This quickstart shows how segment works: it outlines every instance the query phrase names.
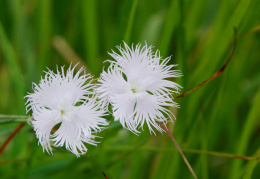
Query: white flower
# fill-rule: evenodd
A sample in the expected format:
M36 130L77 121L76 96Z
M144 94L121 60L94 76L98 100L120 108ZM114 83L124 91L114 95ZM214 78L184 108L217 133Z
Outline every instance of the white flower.
M116 61L107 60L111 63L107 72L103 71L99 80L100 83L98 89L97 89L101 99L106 106L110 103L111 104L115 121L119 120L123 127L128 129L134 133L138 133L137 127L143 127L144 123L147 124L151 133L155 133L153 127L162 133L164 131L156 121L166 124L169 118L171 121L170 111L166 108L170 106L179 107L173 100L172 93L177 93L181 86L176 83L169 80L169 78L180 77L180 72L171 69L177 65L166 65L171 58L161 59L158 49L154 54L151 46L146 45L142 48L140 44L130 47L124 42L125 49L119 46L117 47L120 52L120 55L113 51L109 53Z
M28 98L27 103L27 111L32 110L33 119L31 122L33 126L40 143L47 152L52 152L50 141L54 142L53 146L64 146L73 153L78 156L87 152L87 148L85 147L84 142L89 144L96 145L96 142L92 139L96 136L92 136L92 132L99 132L104 127L100 127L108 124L102 116L104 116L104 111L100 110L93 90L94 86L86 81L91 81L90 75L79 75L85 69L81 68L74 76L74 71L75 67L70 67L65 74L63 66L60 73L57 67L57 74L50 70L46 73L45 77L41 79L39 85L34 84L34 93L29 93L26 97ZM53 133L51 132L54 127L58 129ZM61 125L59 128L57 124Z

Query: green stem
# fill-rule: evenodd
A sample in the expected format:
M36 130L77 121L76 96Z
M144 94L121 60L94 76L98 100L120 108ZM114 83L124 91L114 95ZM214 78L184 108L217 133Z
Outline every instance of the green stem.
M8 115L0 114L0 119L28 119L29 117L28 116L16 115Z
M215 151L205 151L193 149L182 149L183 152L186 153L204 155L208 155L218 157L229 158L246 160L250 161L251 160L255 160L260 161L260 158L256 157L240 155L232 154L228 153L224 153ZM166 148L150 147L146 147L134 148L130 146L122 146L118 147L114 146L106 146L105 145L104 150L111 151L129 151L134 150L145 151L164 152L175 152L178 150L171 148Z
M186 158L178 144L174 138L168 130L164 125L158 122L157 122L166 132L172 140L173 142L177 148L183 159L191 173L195 179L197 179L197 177L191 166Z
M14 123L24 123L28 121L27 119L1 119L0 122L0 124Z
M0 124L12 123L16 123L16 122L20 123L24 123L29 121L30 117L29 116L13 115L8 115L0 114Z

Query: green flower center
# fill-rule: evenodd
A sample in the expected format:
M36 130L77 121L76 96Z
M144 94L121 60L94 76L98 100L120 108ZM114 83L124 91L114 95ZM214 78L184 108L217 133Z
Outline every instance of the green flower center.
M61 115L65 113L65 111L64 110L60 110L61 114Z
M136 94L137 90L133 88L134 89L131 89L134 94L135 92Z

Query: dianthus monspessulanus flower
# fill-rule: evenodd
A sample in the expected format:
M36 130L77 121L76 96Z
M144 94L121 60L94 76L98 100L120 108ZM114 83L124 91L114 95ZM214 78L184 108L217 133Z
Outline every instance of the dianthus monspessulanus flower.
M96 100L96 96L94 92L94 86L90 83L92 79L90 75L81 75L79 74L85 70L82 68L74 75L75 68L70 66L66 72L64 71L64 67L61 67L61 73L57 67L57 74L50 70L46 73L45 77L41 79L39 85L33 84L34 93L30 93L26 96L27 100L27 111L32 110L33 119L31 122L33 126L40 143L47 152L52 152L50 141L52 141L54 146L64 146L73 153L78 156L87 152L87 149L84 144L85 142L96 146L96 142L92 139L95 137L92 132L98 132L109 123L101 116L104 116L104 110L100 109ZM53 127L57 129L55 132L52 132Z
M161 58L158 50L154 53L151 46L146 45L142 47L141 44L129 47L126 43L124 43L125 49L120 46L117 47L120 53L120 54L113 51L109 54L115 59L114 61L108 60L111 63L107 71L103 71L99 79L98 89L97 89L100 98L106 106L109 102L112 107L114 119L120 121L123 127L128 129L134 133L138 133L137 127L143 127L144 123L147 124L151 133L155 133L153 127L162 133L164 131L157 122L167 123L168 119L171 119L170 112L167 108L171 106L178 107L177 103L173 102L173 93L178 93L178 89L182 87L175 82L168 80L174 77L180 77L180 72L172 69L175 65L167 65L171 57L164 59Z

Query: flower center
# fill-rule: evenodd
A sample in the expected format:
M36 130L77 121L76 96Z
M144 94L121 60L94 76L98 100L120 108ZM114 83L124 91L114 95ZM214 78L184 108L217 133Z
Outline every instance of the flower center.
M136 93L138 91L134 88L131 89L133 93Z
M145 94L143 93L145 92L140 83L139 83L135 81L131 82L129 82L128 85L129 85L127 91L129 92L131 93L129 93L132 99L135 100L139 99L144 97Z
M60 110L61 115L62 115L66 112L64 110Z
M54 120L59 123L59 122L66 121L72 121L72 115L73 115L70 108L66 109L62 108L64 109L58 109L57 111L57 115L55 119Z

